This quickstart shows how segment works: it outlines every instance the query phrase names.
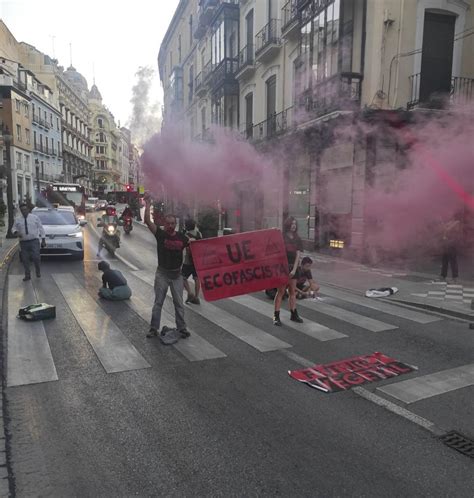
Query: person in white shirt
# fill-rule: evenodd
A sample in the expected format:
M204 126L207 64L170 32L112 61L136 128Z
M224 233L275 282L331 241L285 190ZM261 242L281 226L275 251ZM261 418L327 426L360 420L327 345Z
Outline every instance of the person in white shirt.
M40 265L40 237L42 240L41 247L46 247L45 232L40 219L35 215L30 213L29 206L25 203L20 203L21 216L17 217L13 226L13 232L19 236L20 240L21 260L24 266L25 274L23 281L27 281L31 279L30 268L30 258L33 262L36 270L36 277L41 278Z

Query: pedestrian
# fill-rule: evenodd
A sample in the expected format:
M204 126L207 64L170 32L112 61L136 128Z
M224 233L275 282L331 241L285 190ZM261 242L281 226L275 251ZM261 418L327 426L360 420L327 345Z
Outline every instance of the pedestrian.
M41 248L46 247L45 231L40 220L36 215L32 214L26 202L21 202L19 208L22 215L17 217L13 226L13 233L16 233L20 239L20 258L24 266L25 274L23 281L27 281L31 279L30 266L30 259L34 264L37 278L41 278L40 263L40 238L42 239L41 244Z
M451 266L452 283L456 283L459 274L458 267L457 253L462 233L461 232L461 223L458 219L455 218L442 225L442 237L441 278L442 281L446 281L448 273L448 267Z
M145 209L144 219L145 223L156 238L158 258L158 266L156 271L154 284L155 298L149 332L147 338L157 337L160 327L162 308L169 288L171 291L175 312L176 327L182 337L186 338L191 335L187 330L184 315L183 292L184 287L182 274L183 252L188 245L189 241L185 235L176 231L176 217L170 213L164 217L164 230L151 221L150 210L152 204L150 195L148 193L144 195Z
M273 322L275 326L283 326L280 317L280 311L282 300L286 290L288 288L289 300L289 305L291 316L291 320L299 323L303 322L296 309L296 284L298 276L298 267L302 250L302 241L297 232L297 222L293 217L289 217L284 223L283 230L283 235L287 256L289 268L289 277L287 282L279 288L275 297Z
M199 294L200 292L200 284L194 264L191 251L191 247L188 246L185 250L184 261L182 269L183 280L184 286L187 292L187 296L186 303L200 304ZM196 222L192 219L185 219L185 235L190 241L202 239L202 235L196 226ZM194 293L192 293L189 284L188 279L192 274L194 282Z
M301 261L301 265L298 272L298 276L296 286L297 298L302 299L310 297L316 298L320 287L314 280L312 275L311 268L313 261L311 258L306 256Z
M109 263L105 261L101 261L98 265L98 270L103 272L102 279L102 286L99 290L98 295L102 298L109 300L117 301L126 300L130 298L132 294L130 287L129 287L126 279L120 271L111 269Z

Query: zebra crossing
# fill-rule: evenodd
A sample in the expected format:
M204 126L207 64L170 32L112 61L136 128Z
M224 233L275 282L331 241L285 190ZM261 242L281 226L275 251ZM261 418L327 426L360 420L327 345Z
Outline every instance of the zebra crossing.
M122 332L114 317L107 313L76 276L70 273L52 274L52 280L61 294L103 368L107 374L153 368L143 355ZM38 301L32 281L24 283L20 275L11 275L9 282L8 321L8 351L7 386L11 387L59 380L45 329L47 322L24 322L16 318L17 310L21 307ZM201 305L187 308L189 313L194 313L261 354L279 350L289 358L301 358L292 350L301 334L320 342L346 339L347 335L337 330L308 319L302 324L296 324L288 320L288 312L282 308L282 315L285 319L285 328L291 329L293 339L284 341L240 318L238 310L233 314L204 300ZM370 333L391 332L398 330L396 325L364 316L364 308L377 310L389 316L425 325L442 319L419 311L400 308L385 302L375 302L339 289L323 286L322 291L329 299L324 302L299 301L298 305L346 323L350 323ZM148 323L151 317L154 274L144 271L124 272L132 291L132 298L126 302L117 303L117 306L127 306ZM218 348L202 336L199 330L190 329L191 337L172 345L188 362L224 360L229 353ZM421 396L437 395L438 390L426 391L426 384L430 385L431 380L420 377L406 381L408 395L394 384L379 389L385 393L406 402ZM229 299L244 310L269 318L272 313L274 305L250 294ZM446 390L468 385L474 385L474 369L470 365L461 371L447 372L447 387L437 388ZM174 317L163 308L162 325L174 326ZM362 312L358 313L342 308L343 303L357 304Z

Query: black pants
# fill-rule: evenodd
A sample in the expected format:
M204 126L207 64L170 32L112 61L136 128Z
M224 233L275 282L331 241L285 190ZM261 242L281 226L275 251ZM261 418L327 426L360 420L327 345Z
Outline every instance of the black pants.
M448 266L451 265L452 278L458 278L458 269L457 252L456 248L448 248L443 251L442 257L442 263L441 276L446 279L448 272Z

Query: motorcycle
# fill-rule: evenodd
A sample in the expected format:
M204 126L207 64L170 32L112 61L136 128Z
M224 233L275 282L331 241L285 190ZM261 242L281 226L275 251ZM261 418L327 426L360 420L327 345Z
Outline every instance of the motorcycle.
M97 226L103 228L102 235L99 242L99 252L102 247L105 247L109 253L113 256L115 255L115 251L120 247L120 239L118 231L118 226L122 226L124 224L120 219L118 222L108 223L104 223L101 219L97 219Z
M132 221L132 217L128 216L127 216L123 218L123 226L125 234L129 235L133 228Z

